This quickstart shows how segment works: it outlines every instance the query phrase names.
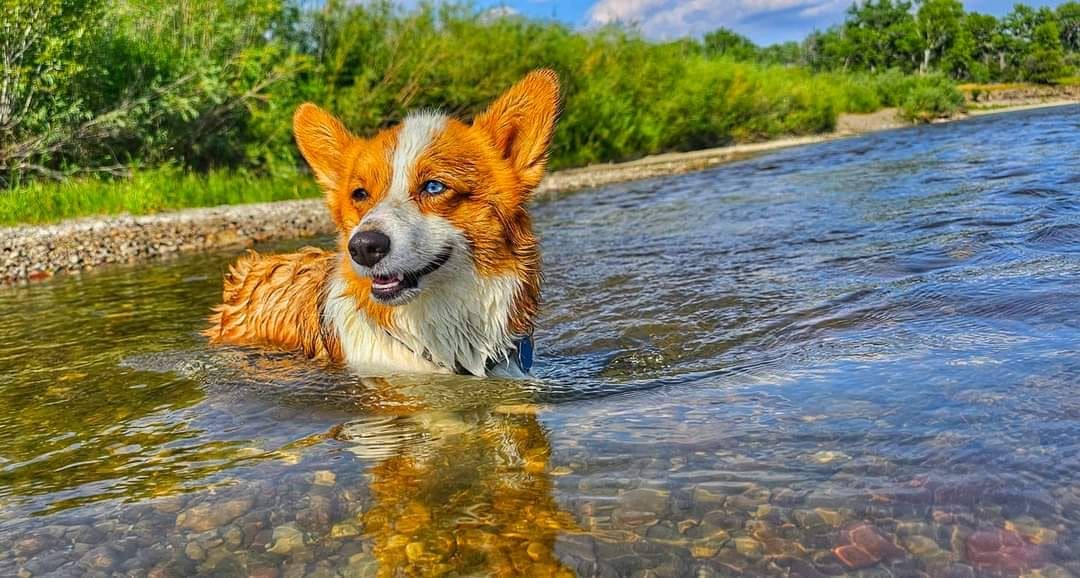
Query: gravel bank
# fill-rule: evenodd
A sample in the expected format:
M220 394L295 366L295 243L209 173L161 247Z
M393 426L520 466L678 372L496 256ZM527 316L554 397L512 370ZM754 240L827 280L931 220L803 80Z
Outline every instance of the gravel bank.
M148 216L122 216L75 220L47 226L24 226L0 229L0 280L9 283L47 279L58 273L79 271L106 264L130 262L158 258L174 254L277 239L311 236L333 231L326 212L318 200L273 203L194 209Z

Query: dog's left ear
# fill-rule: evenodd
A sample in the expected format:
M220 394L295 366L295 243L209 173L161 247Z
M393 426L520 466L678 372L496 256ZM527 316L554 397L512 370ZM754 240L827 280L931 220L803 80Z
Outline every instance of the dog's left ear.
M476 118L473 124L487 132L495 145L517 173L526 189L530 190L536 187L542 179L548 156L548 150L559 112L560 98L558 74L548 68L531 72L501 96L484 112Z

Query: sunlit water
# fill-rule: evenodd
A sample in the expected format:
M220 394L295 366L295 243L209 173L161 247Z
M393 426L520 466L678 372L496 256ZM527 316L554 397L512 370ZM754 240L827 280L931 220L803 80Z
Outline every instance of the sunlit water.
M209 349L198 333L218 296L224 267L240 250L105 270L0 292L0 574L351 576L434 573L633 576L793 575L1080 575L1080 110L1070 106L897 131L783 151L699 173L584 191L534 207L545 250L547 281L534 382L422 377L362 381L334 368L263 352ZM320 239L265 248L284 251Z

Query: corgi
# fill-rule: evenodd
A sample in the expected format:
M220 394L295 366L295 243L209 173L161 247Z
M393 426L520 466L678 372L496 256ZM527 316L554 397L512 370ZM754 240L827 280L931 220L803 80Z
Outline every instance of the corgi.
M252 252L235 263L224 278L223 303L214 308L206 334L212 344L264 346L300 352L311 358L343 363L362 374L375 375L402 372L427 372L516 376L528 375L532 356L532 335L539 305L542 276L540 250L526 205L545 172L549 147L560 108L559 81L553 70L538 70L526 75L469 124L435 111L413 112L397 125L366 139L352 135L336 117L309 102L300 106L293 117L295 141L325 194L326 205L339 234L337 252L308 248L292 254L262 255Z

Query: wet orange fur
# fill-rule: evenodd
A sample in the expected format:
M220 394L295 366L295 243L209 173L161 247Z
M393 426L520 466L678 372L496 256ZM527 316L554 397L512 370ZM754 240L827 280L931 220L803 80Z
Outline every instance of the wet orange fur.
M332 219L340 232L338 254L312 250L296 254L264 257L253 254L240 260L225 281L223 300L205 333L213 343L275 346L341 362L343 354L337 338L320 315L319 299L324 299L329 281L335 274L345 281L346 293L380 326L391 327L394 309L371 299L371 279L357 275L348 264L347 234L390 190L392 169L389 162L400 135L400 126L382 131L368 140L351 134L337 118L311 104L304 104L294 115L294 130L298 146L326 194L326 202ZM440 215L461 231L469 242L475 268L481 276L512 275L521 282L508 323L513 335L531 335L540 303L541 257L525 203L542 178L559 105L558 79L552 71L544 70L531 73L503 95L469 125L451 118L414 166L409 187L421 212ZM418 192L419 184L433 178L446 184L449 190L435 197L422 197ZM368 198L354 202L351 192L359 187L368 191Z
M204 332L212 343L228 343L240 345L266 345L304 352L307 357L341 361L342 354L337 336L325 330L319 314L319 301L324 298L326 280L334 269L336 254L309 247L298 252L284 255L263 256L253 251L232 265L224 281L223 303L215 308L210 320L211 327Z

